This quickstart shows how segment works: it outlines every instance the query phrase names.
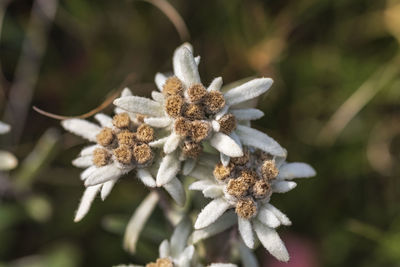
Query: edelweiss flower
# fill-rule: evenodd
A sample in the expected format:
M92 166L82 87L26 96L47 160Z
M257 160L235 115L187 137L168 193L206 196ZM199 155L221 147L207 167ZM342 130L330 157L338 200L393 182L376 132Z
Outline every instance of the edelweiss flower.
M1 150L0 151L0 171L7 171L13 169L17 166L18 162L18 161L14 155L7 151ZM0 134L5 134L9 132L11 128L9 125L0 121Z
M279 210L269 203L272 193L286 193L295 187L296 183L290 180L297 178L307 178L315 175L314 169L305 163L288 163L282 158L276 157L259 150L251 148L244 148L245 153L242 157L232 158L228 166L218 163L210 172L210 160L201 162L189 175L200 180L190 185L189 190L201 190L205 197L214 198L199 214L195 224L195 229L202 229L210 226L228 210L234 208L238 221L239 232L245 244L250 248L254 248L256 236L267 250L280 261L289 261L289 255L282 241L274 229L281 225L291 225L290 220ZM222 232L224 228L219 226Z
M103 200L108 196L117 180L123 175L135 169L138 177L146 186L155 187L156 183L152 176L153 169L156 164L153 165L155 154L149 143L153 141L155 137L154 129L145 123L143 123L142 117L138 115L134 117L126 112L118 113L112 118L100 113L95 115L95 119L100 123L100 126L82 119L70 119L62 121L62 126L67 130L88 140L97 143L82 150L79 157L72 162L76 167L87 168L81 174L81 178L87 187L85 191L75 217L75 221L79 221L85 216L98 192L101 191L101 197ZM185 198L183 187L178 179L171 179L164 187L179 204L183 205ZM127 95L131 94L129 89L125 89L122 95Z
M187 219L183 219L177 226L174 231L170 240L171 241L165 240L160 244L159 249L159 258L154 262L146 264L146 267L203 267L203 265L198 262L197 256L194 245L188 245L188 239L191 232L192 227L190 221ZM237 267L235 264L223 263L213 263L208 267ZM117 267L138 267L141 265L120 265Z
M273 155L284 157L287 153L278 143L265 134L249 127L249 121L261 118L264 114L260 110L252 108L243 108L248 100L254 99L267 91L274 82L269 78L261 78L252 80L229 90L225 93L221 92L222 77L215 78L207 88L201 82L198 70L199 57L194 58L191 45L185 44L176 49L173 58L174 75L168 77L158 73L155 78L156 85L161 92L152 92L152 100L142 97L134 96L122 97L114 101L115 105L128 112L144 114L148 116L143 121L153 127L164 129L167 136L153 142L149 145L162 147L167 155L161 164L156 180L159 186L167 183L176 176L180 169L180 160L185 160L184 173L188 173L195 165L195 159L203 152L203 142L206 141L220 152L222 162L227 165L230 157L239 157L243 155L242 145L253 146Z

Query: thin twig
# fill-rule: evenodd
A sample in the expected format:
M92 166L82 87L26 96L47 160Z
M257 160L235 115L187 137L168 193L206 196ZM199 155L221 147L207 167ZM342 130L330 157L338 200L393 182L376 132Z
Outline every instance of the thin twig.
M182 42L187 41L191 38L190 37L189 31L183 19L177 11L168 1L164 0L141 0L147 2L153 5L162 11L169 19L172 22L176 29L179 35Z
M38 113L53 119L62 120L76 118L84 119L90 117L95 114L103 110L111 104L115 98L117 98L122 90L130 83L136 78L136 77L135 73L131 73L125 78L118 90L112 91L110 96L106 98L106 100L97 107L84 114L75 116L70 116L60 115L48 112L41 109L35 106L31 107Z
M35 111L45 116L55 119L60 120L64 120L73 118L77 118L84 119L90 117L95 114L101 111L111 104L114 99L117 98L121 91L121 89L117 90L100 105L94 109L88 112L81 115L75 116L69 116L59 115L45 111L35 106L32 107Z

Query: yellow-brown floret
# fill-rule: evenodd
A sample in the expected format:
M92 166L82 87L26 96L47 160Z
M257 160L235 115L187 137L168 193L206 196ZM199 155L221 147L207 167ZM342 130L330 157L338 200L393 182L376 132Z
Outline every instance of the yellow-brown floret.
M261 167L261 172L264 179L270 180L276 178L279 172L278 168L276 167L275 162L274 160L265 160Z
M200 120L205 118L205 115L203 110L203 106L198 104L186 104L184 110L184 116L189 119L192 120Z
M127 165L131 163L132 159L132 153L130 147L122 145L117 148L113 150L114 155L118 162L122 163Z
M185 141L182 148L182 151L185 156L189 158L196 158L200 155L203 150L201 143L197 143L188 141Z
M118 145L125 145L131 147L135 144L135 133L128 131L123 131L117 134Z
M98 148L96 148L93 152L93 159L92 159L95 166L99 167L104 166L108 164L111 157L111 156L106 149Z
M248 150L247 149L243 149L244 154L243 155L242 157L233 157L231 158L231 162L236 165L244 165L249 162L250 156L250 154Z
M253 193L252 195L256 198L259 199L267 197L268 193L270 193L271 189L271 187L268 181L267 181L263 179L261 180L259 180L254 184L252 189Z
M200 142L206 138L207 138L210 132L211 128L210 123L209 123L205 121L193 121L191 124L191 137L194 142Z
M184 89L182 82L176 77L175 76L167 79L163 87L163 94L168 97L169 96L173 95L182 94L182 93Z
M137 140L141 142L148 143L154 140L154 129L148 125L146 124L141 124L137 129L136 134Z
M249 198L240 199L236 204L235 212L241 217L245 219L249 219L253 217L257 212L257 206L255 202L252 198L248 197Z
M206 94L203 99L203 103L205 108L205 111L209 114L214 114L221 110L225 105L225 101L224 97L221 92L217 91L211 91Z
M105 147L110 145L113 143L114 139L114 135L111 129L106 127L105 127L96 135L96 139L98 144Z
M172 261L168 258L160 258L156 260L156 262L147 263L145 267L173 267L174 265Z
M130 118L128 114L126 113L121 113L114 116L112 122L114 126L121 129L126 128L128 128L130 125Z
M248 169L246 169L240 172L240 177L244 179L246 182L252 186L258 179L259 178L257 173L255 171Z
M215 167L213 173L214 177L218 180L224 180L230 176L234 166L233 164L228 164L228 166L224 166L220 161Z
M144 164L147 163L152 160L153 156L153 153L149 145L145 144L141 144L143 145L138 145L134 147L133 152L133 154L134 160L140 164Z
M201 84L193 84L188 88L187 93L188 97L190 102L195 103L196 103L200 102L207 93L207 91L205 87Z
M175 120L174 127L175 132L179 135L185 137L189 135L190 135L191 129L191 122L183 117L180 117Z
M231 195L236 197L239 198L243 197L247 195L251 184L242 177L241 177L234 179L230 179L227 186L227 192Z
M227 114L226 114L221 118L218 121L220 125L220 130L221 132L229 135L236 127L236 119L234 115L229 113Z
M174 118L176 118L180 116L182 112L183 104L184 106L184 101L182 97L178 95L172 95L167 98L165 106L165 109L168 115Z

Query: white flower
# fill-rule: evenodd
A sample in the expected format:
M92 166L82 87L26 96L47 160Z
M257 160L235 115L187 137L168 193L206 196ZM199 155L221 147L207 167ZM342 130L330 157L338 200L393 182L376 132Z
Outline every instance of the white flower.
M165 159L168 163L161 162L162 167L171 165L180 169L180 161L185 160L184 172L189 172L195 165L197 157L202 153L204 140L208 142L221 153L221 159L224 164L229 164L229 157L239 157L243 155L242 145L253 146L275 156L286 157L286 152L277 142L267 135L249 127L249 121L261 118L264 114L260 110L246 107L247 101L256 98L267 91L274 82L269 78L263 78L255 79L233 88L225 93L221 92L222 77L215 78L207 88L202 84L198 70L199 57L193 57L191 44L184 44L177 48L173 56L173 66L174 72L172 76L168 77L160 73L155 76L156 85L161 92L152 92L152 100L143 97L133 96L127 96L116 99L113 103L120 108L133 114L138 113L145 115L144 122L151 126L164 130L166 136L151 143L150 146L163 147L165 154L173 154L173 159ZM176 175L176 170L166 172L167 168L161 168L156 180L158 185L162 185L168 182Z
M153 128L142 122L142 118L139 116L132 117L132 114L128 114L124 112L119 112L113 118L101 113L95 115L95 119L99 122L99 125L80 119L70 119L62 121L62 125L65 129L90 141L97 143L83 149L78 157L72 163L77 167L86 168L81 174L81 178L87 188L84 193L75 217L75 221L79 221L85 216L97 194L100 190L103 201L108 196L118 179L123 175L135 169L138 178L148 187L155 187L156 185L153 175L156 171L157 161L154 151L148 144L154 140L155 134ZM183 187L179 180L173 177L169 182L162 185L181 206L185 201L185 196ZM131 94L129 90L124 90L123 95Z
M156 262L148 263L145 267L203 267L203 265L198 262L198 257L196 253L194 245L188 245L188 238L192 231L192 227L191 223L188 219L184 218L177 226L174 231L172 235L170 240L165 240L160 244L159 249L159 257ZM238 267L234 264L226 263L213 263L207 266L211 267ZM139 267L141 265L134 265L119 265L120 267L124 266L126 267L135 266Z
M291 225L290 219L269 203L272 193L286 193L297 185L291 179L312 177L316 174L313 168L304 163L287 163L284 158L275 157L255 148L244 148L245 154L241 157L231 159L230 163L226 166L219 162L215 167L213 172L210 167L211 161L204 162L200 161L198 165L189 175L199 180L190 185L189 189L202 191L205 197L214 199L205 206L198 216L194 227L199 230L195 231L193 235L194 243L224 230L234 224L237 220L231 219L234 215L230 209L234 208L236 214L239 231L244 243L250 248L254 248L257 238L270 253L281 261L289 261L289 255L282 241L274 229L281 225Z
M13 169L18 165L18 161L14 155L7 151L1 150L0 151L0 171L7 171ZM0 121L0 134L4 134L8 133L11 129L11 127L7 124Z

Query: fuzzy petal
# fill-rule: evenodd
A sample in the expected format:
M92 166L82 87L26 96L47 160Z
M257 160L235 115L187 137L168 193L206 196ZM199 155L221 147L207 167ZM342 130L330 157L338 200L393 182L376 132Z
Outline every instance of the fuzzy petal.
M272 191L278 193L285 193L295 188L297 184L295 182L289 181L275 181L272 185Z
M266 226L261 223L254 221L254 228L257 235L260 241L265 248L276 258L281 261L288 262L289 260L289 255L287 250L284 244L277 233L274 229Z
M95 170L96 172L97 167L95 166L90 166L90 167L84 170L80 175L81 180L83 180L83 181L87 179Z
M219 151L224 154L231 157L239 157L243 156L243 152L241 148L232 138L225 134L218 132L220 133L215 133L213 137L210 140L210 144Z
M142 202L135 211L128 223L125 231L124 238L124 248L134 254L136 250L136 246L139 236L143 229L147 221L157 204L159 200L158 194L155 192L151 192Z
M195 244L200 241L215 235L227 229L237 223L237 216L234 211L228 211L215 221L215 222L208 226L204 228L196 230L193 232L191 240L192 240L193 244Z
M176 176L180 169L180 163L179 161L174 154L167 154L162 160L156 178L157 186L161 186L166 184L168 183Z
M240 242L239 245L239 252L240 256L243 266L248 267L259 267L259 265L256 257L252 251L252 250L247 247L243 242Z
M264 133L246 126L241 125L237 125L235 132L239 136L241 140L244 145L253 146L273 155L282 157L286 157L287 153L285 149L280 146L276 141Z
M174 72L177 77L183 81L186 86L190 86L196 83L201 83L197 65L193 56L192 52L185 46L181 46L181 47L177 49L174 55Z
M113 103L120 108L125 110L129 112L137 113L156 117L160 117L164 116L163 105L155 101L143 97L133 96L126 96L128 97L124 97L115 99Z
M219 132L220 130L220 123L218 121L214 120L211 122L212 127L214 132Z
M157 128L163 128L169 126L172 122L172 120L166 117L149 117L144 119L144 122L150 126Z
M164 146L169 136L167 137L161 138L151 142L149 144L150 147L154 147L159 148Z
M69 119L61 121L61 124L64 128L65 129L90 141L95 142L96 142L96 136L101 130L101 128L95 124L81 119Z
M94 116L97 121L99 122L102 127L106 127L111 128L113 127L112 120L112 118L102 113L99 113Z
M143 184L149 187L156 187L156 182L149 171L146 169L139 168L138 170L137 168L137 177L141 180Z
M259 79L254 79L230 90L224 95L227 105L231 106L257 97L264 93L269 89L273 82L273 80L269 78L257 78Z
M290 226L292 224L289 218L283 213L278 209L272 205L268 203L264 205L266 206L265 207L273 213L278 219L281 223L283 225Z
M203 190L202 192L204 196L204 197L209 198L217 198L222 196L223 194L223 190L221 186L217 185L212 185L214 186L210 186Z
M86 156L82 156L75 159L72 162L73 165L79 168L85 168L89 167L93 165L93 161L92 160L93 156L92 155L88 155Z
M199 165L197 165L189 175L190 176L200 180L209 180L214 178L212 169Z
M158 89L162 92L163 88L164 85L166 80L167 80L167 78L164 74L160 73L157 73L155 76L155 83Z
M77 222L81 220L88 212L91 206L91 205L100 189L102 185L97 185L93 186L87 187L82 197L73 222Z
M119 178L119 177L125 173L122 170L118 168L114 165L107 165L105 166L96 168L86 179L85 182L85 186L93 186L99 184L104 183L110 180Z
M220 153L220 160L223 165L223 166L227 167L230 162L230 157L222 153Z
M215 185L214 184L212 181L208 180L199 180L201 181L196 181L191 184L188 189L191 190L203 191L204 190L211 186Z
M162 104L163 102L164 104L165 99L163 94L159 92L153 91L152 90L151 95L152 97L154 101L155 101Z
M192 227L190 220L184 217L176 227L171 237L170 245L171 251L171 257L176 257L180 255L184 250L186 246L189 235L191 233Z
M159 257L161 258L165 258L169 256L170 256L170 246L168 240L164 240L164 242L163 240L159 247Z
M187 246L184 250L179 256L178 262L177 266L182 267L189 267L191 266L191 262L193 258L195 250L193 245L189 245L191 246Z
M88 146L82 149L80 153L80 156L86 156L93 155L94 150L100 146L97 145L90 145L92 146Z
M237 120L256 120L261 118L265 115L264 114L261 110L252 108L247 108L249 109L231 109L230 112L231 113L234 115Z
M254 235L251 223L251 221L243 218L242 219L239 215L238 220L238 226L240 234L246 246L252 249L254 248Z
M282 179L289 180L296 178L308 178L316 175L316 171L309 165L305 163L293 162L294 163L289 163L283 164L279 170L278 179Z
M177 134L173 132L168 138L165 143L164 146L164 153L169 154L176 150L181 140L181 137Z
M103 202L110 193L116 182L116 179L108 181L105 183L104 183L101 189L101 200L102 198Z
M268 208L264 207L262 208L261 208L257 215L257 219L264 224L269 227L274 228L278 227L281 223L278 219L273 212L271 212Z
M221 87L222 87L223 81L222 77L216 77L218 78L214 78L210 85L208 86L207 91L220 91Z
M182 171L183 175L189 175L193 170L196 166L197 160L189 158L190 159L186 159L183 165Z
M226 201L222 198L218 198L213 200L204 207L198 216L196 222L194 226L195 229L200 229L208 226L214 222L227 210L232 206Z
M171 196L179 206L183 206L185 204L186 198L185 192L182 183L175 177L173 177L170 181L169 183L163 185L164 188Z
M125 87L121 93L121 97L131 96L133 95L131 90L127 87Z

